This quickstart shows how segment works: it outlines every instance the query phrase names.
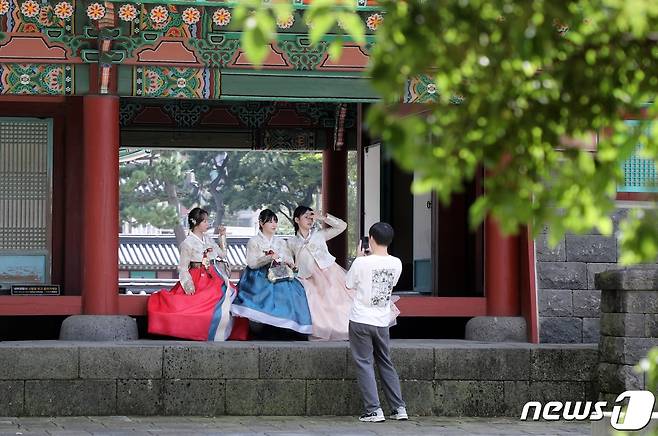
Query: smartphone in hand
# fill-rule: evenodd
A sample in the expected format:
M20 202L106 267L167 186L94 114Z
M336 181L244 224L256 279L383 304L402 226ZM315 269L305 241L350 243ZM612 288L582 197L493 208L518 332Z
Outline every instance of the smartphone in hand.
M364 253L369 254L370 252L369 242L369 238L370 237L366 236L362 238L361 243L361 247L364 252Z

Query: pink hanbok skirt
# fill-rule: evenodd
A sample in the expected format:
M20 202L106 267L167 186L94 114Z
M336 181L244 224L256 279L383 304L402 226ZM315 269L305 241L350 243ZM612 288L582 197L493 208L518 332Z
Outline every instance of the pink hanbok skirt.
M311 340L348 340L349 317L355 293L346 287L346 271L334 262L329 268L321 269L315 264L311 276L305 279L300 278L305 290L312 320L312 333ZM391 325L395 325L395 320L400 311L392 303L392 320ZM397 301L398 297L393 297L391 301Z
M329 268L321 269L315 264L311 276L305 279L300 278L305 290L312 320L312 340L348 340L349 317L353 300L354 292L346 287L346 271L334 262Z

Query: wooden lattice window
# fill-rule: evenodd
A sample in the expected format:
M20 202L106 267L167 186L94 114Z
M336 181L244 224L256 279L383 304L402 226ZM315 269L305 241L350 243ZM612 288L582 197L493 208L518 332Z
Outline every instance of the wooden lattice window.
M33 284L49 282L51 266L51 221L52 175L52 119L14 118L0 118L0 287L6 287L12 284Z

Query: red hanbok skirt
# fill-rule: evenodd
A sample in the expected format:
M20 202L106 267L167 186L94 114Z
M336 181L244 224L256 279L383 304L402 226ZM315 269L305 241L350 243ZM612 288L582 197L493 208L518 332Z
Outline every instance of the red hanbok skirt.
M202 341L248 340L249 324L246 318L232 316L230 312L232 302L237 294L237 290L229 283L225 283L214 264L207 270L201 267L189 269L195 288L195 293L190 295L186 294L179 281L171 290L162 290L150 295L147 305L148 323L148 333Z

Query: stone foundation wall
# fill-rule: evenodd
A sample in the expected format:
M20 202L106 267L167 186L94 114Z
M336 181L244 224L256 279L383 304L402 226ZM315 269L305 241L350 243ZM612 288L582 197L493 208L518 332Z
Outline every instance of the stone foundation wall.
M362 412L361 400L347 343L265 342L192 343L188 342L141 341L121 343L42 342L0 344L0 416L133 415L356 415ZM392 347L392 357L401 377L403 393L411 415L474 416L519 416L525 402L532 400L546 402L552 400L584 401L597 398L592 386L596 376L597 350L593 345L488 344L464 341L434 341L394 340ZM388 411L384 398L380 393L383 408Z
M621 393L628 390L647 390L645 375L637 372L634 368L652 347L658 346L658 268L654 266L644 266L597 274L596 280L597 286L602 289L601 316L601 336L599 348L599 377L600 399L612 402Z
M598 343L600 335L600 311L601 291L596 288L594 281L595 273L619 268L618 261L618 247L616 235L618 230L619 221L627 215L627 209L618 209L613 216L614 234L608 238L593 231L589 234L583 235L566 234L555 248L548 247L546 231L535 241L536 249L538 301L540 326L540 341L544 343Z

